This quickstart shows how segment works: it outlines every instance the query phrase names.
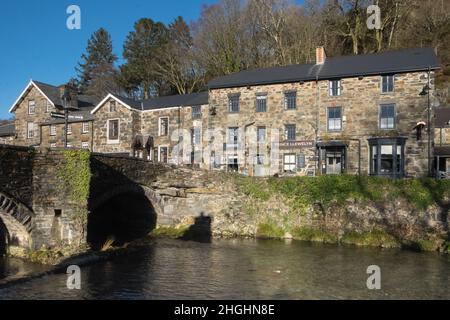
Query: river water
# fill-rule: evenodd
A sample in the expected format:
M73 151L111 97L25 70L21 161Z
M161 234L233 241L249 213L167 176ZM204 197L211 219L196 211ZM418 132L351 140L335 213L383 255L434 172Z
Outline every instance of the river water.
M187 242L172 240L158 240L151 245L113 260L83 267L81 271L81 290L68 290L66 284L67 276L63 274L48 276L10 287L0 288L0 299L233 299L237 300L256 299L450 299L450 256L428 253L312 244L294 241L290 242L254 240L221 240L210 243ZM368 290L366 284L368 276L367 267L376 264L381 268L381 290ZM20 265L21 270L32 270L38 266L21 264L15 260L2 259L0 277L9 277L14 270L7 271L10 266Z

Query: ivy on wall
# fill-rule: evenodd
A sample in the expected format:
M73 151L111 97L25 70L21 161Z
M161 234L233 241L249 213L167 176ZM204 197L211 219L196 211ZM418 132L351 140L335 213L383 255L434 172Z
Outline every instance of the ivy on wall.
M90 189L91 176L90 163L90 154L88 151L80 150L66 150L61 152L64 160L60 164L57 169L57 176L61 184L60 187L61 191L65 191L70 202L76 206L72 217L75 225L80 234L80 241L84 239L88 216L87 205Z

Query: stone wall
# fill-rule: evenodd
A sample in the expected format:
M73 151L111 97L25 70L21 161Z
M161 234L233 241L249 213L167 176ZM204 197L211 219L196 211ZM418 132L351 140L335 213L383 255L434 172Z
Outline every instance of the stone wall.
M68 135L68 144L73 148L79 149L83 148L84 144L87 144L88 148L84 148L92 150L93 144L92 146L93 126L93 122L87 122L89 125L89 132L83 132L83 122L76 122L74 123L69 123L72 129L72 133ZM54 124L56 130L56 134L52 135L51 132L51 125L43 125L41 130L42 134L42 138L41 147L47 148L51 147L56 148L64 148L64 133L65 124Z

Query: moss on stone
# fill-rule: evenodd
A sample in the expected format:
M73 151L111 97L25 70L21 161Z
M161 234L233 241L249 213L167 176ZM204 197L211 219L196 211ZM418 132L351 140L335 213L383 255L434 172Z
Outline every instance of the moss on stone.
M358 233L360 232L350 232L345 234L341 239L341 243L345 244L361 246L369 246L387 248L400 248L401 244L396 238L386 232L382 230L372 230L374 231Z
M170 227L164 226L160 226L155 229L150 235L150 236L158 238L164 238L177 239L181 238L186 234L190 227L190 226L185 225L187 226Z
M297 227L292 230L292 234L294 238L294 239L304 241L318 242L329 243L337 243L338 241L338 236L329 232L323 230L307 227Z
M267 222L263 223L260 223L257 228L257 237L260 238L265 238L280 239L284 237L285 235L285 230L281 227L272 222Z

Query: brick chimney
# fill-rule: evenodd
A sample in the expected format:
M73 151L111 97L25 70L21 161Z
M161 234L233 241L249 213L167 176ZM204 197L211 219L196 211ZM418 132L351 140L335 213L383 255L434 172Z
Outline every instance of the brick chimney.
M326 59L326 55L325 50L323 46L321 46L316 48L316 64L319 65L324 64Z

